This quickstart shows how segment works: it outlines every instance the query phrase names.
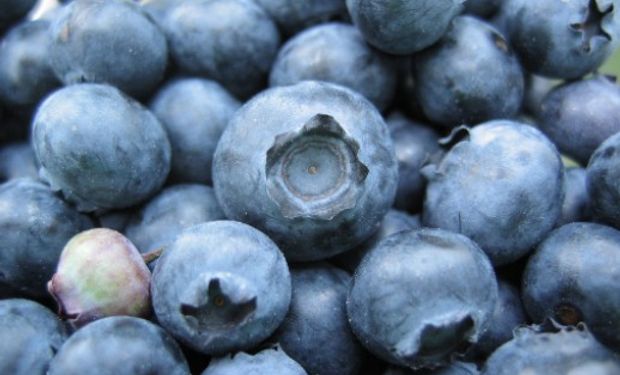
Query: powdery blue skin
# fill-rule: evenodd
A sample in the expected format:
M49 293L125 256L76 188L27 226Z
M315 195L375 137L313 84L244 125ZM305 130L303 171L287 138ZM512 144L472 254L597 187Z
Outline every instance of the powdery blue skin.
M223 135L216 150L213 167L215 192L227 217L247 223L267 233L281 248L290 261L306 261L323 259L353 248L372 234L393 202L397 183L397 165L393 147L387 128L380 114L371 103L355 92L333 84L307 81L292 86L273 88L265 91L248 102L236 113Z
M175 4L179 2L178 0L139 0L140 6L145 10L158 25L163 28L164 23L167 15L170 10Z
M29 177L35 179L38 177L38 169L36 165L34 153L30 144L28 143L13 143L0 147L0 180L10 180L16 178L24 178Z
M378 109L383 110L390 105L395 92L397 81L395 62L389 57L369 46L361 34L354 26L341 23L330 23L311 27L296 35L284 44L280 50L271 70L270 79L270 86L284 86L294 84L306 80L315 80L335 83L349 88L363 95L373 103Z
M346 272L326 263L316 263L295 268L291 270L293 290L291 305L287 316L274 337L285 352L311 374L334 375L357 375L361 369L364 352L351 331L346 312L345 301L352 279Z
M189 375L190 371L181 350L175 341L160 327L146 320L138 318L121 316L104 318L87 325L71 335L51 362L48 375L98 374L102 375Z
M414 56L413 63L416 96L425 115L431 120L445 126L453 126L465 123L473 125L485 121L500 118L509 118L515 116L521 108L524 92L524 77L519 61L502 34L495 28L482 20L469 16L461 16L454 19L446 33L436 45Z
M49 363L57 350L61 347L67 336L66 328L55 314L40 304L26 299L6 299L0 301L0 372L4 374L21 375L46 374Z
M62 250L67 241L76 234L93 226L89 218L79 213L53 193L46 184L27 178L12 180L0 185L0 240L0 295L13 294L38 298L48 297L46 284L54 272Z
M423 124L410 120L399 113L394 113L386 120L394 145L399 167L399 182L394 207L398 209L414 212L420 212L423 204L426 181L421 173L421 169L439 150L439 135L431 128Z
M286 261L276 245L264 234L246 224L230 221L215 221L194 226L182 231L158 260L152 279L151 290L154 309L159 323L181 342L199 352L214 356L252 348L271 335L282 322L287 312L291 298L291 280Z
M478 375L480 374L475 365L473 364L461 362L456 362L446 367L434 370L426 370L412 371L404 368L396 367L392 367L385 371L382 375Z
M405 212L394 209L390 209L378 226L378 228L370 238L356 248L336 256L331 260L339 267L353 273L367 253L376 247L382 240L391 235L400 232L415 229L420 229L422 226L420 216L418 215L413 216Z
M620 351L620 297L617 291L617 283L620 276L620 231L596 223L572 223L561 227L551 233L539 246L528 262L523 278L523 285L522 289L524 304L529 314L537 323L547 318L553 318L564 324L575 324L580 321L585 322L597 339L616 351Z
M354 23L364 36L368 43L385 52L398 55L408 55L421 50L431 45L441 38L448 28L450 23L463 9L463 0L400 0L386 1L364 0L347 0L346 2L349 13Z
M562 211L559 219L556 225L558 227L571 222L586 221L590 218L589 198L587 190L586 179L586 170L582 168L566 168L564 185L565 195L562 207Z
M541 105L546 96L557 86L561 83L561 81L540 76L532 74L527 74L525 82L525 88L523 106L523 110L527 113L535 117L538 116L541 109Z
M25 17L32 7L36 4L37 0L5 0L0 3L0 32L9 26L14 22L18 21L20 18Z
M278 29L269 15L251 0L188 0L176 3L169 11L164 22L164 27L174 60L182 70L190 74L208 77L219 82L238 98L248 98L262 89L266 84L268 73L279 48L280 40Z
M179 78L168 83L160 89L150 104L150 108L155 116L160 120L166 131L172 147L171 176L175 181L211 184L211 168L213 156L218 141L233 114L242 104L216 82L198 78Z
M308 28L316 24L341 18L346 14L346 6L344 0L319 0L309 1L287 0L255 0L266 12L270 14L285 35L292 35L300 31Z
M617 46L620 36L620 16L619 9L620 3L616 0L568 0L564 1L546 0L533 2L528 0L508 0L502 5L499 17L506 28L507 35L526 69L533 73L555 78L576 79L597 69Z
M534 375L557 374L584 375L612 375L620 373L620 361L615 354L596 341L584 325L580 325L576 327L560 327L550 331L535 327L525 327L516 331L513 339L502 346L489 357L482 370L482 375L509 375L520 374Z
M183 184L169 187L163 190L142 208L131 216L124 233L136 246L142 253L168 247L177 235L184 229L200 223L225 219L224 214L220 208L212 188L208 186L193 184Z
M499 10L502 0L467 0L464 4L465 8L465 12L481 17L489 17Z
M307 372L295 361L284 353L281 348L269 348L261 351L253 355L242 352L232 355L224 357L212 359L209 365L201 375L231 375L254 374L302 375L307 375Z
M469 130L462 128L453 134L453 139L461 135L465 138L454 145L438 164L425 167L424 173L429 180L426 192L423 214L424 226L442 228L464 234L476 242L489 256L496 266L510 263L525 255L553 228L560 215L564 196L563 178L564 170L560 156L554 145L536 128L521 123L505 120L496 120L479 125Z
M80 211L101 211L124 208L140 203L157 192L164 183L170 168L170 145L165 131L154 115L138 103L111 86L96 84L80 84L66 87L55 92L44 101L38 109L33 121L32 141L34 150L41 167L40 171L41 177L48 181L54 190L61 190L68 200L75 203Z
M498 298L497 283L490 261L476 244L462 235L438 229L422 229L398 233L387 238L365 257L355 273L353 284L347 302L347 309L351 327L364 346L376 355L390 363L415 369L426 367L436 367L449 364L455 354L471 343L477 342L489 323Z
M168 50L165 36L146 13L136 4L130 1L116 0L76 0L67 5L54 20L51 27L50 42L50 63L57 76L66 85L78 83L106 83L112 85L133 96L146 97L155 89L164 76L168 57Z
M28 107L35 105L45 95L60 84L49 63L48 43L49 21L27 21L17 26L4 36L0 45L0 99L9 105Z
M587 164L591 155L601 143L614 134L620 131L620 87L615 82L604 76L598 76L586 80L568 83L553 90L542 102L538 118L539 127L558 147L562 152L574 158L582 164Z
M586 169L586 181L587 189L590 200L590 207L593 217L601 221L608 223L616 228L620 228L620 198L620 186L618 182L620 178L620 152L620 133L617 133L606 140L599 146L593 154Z

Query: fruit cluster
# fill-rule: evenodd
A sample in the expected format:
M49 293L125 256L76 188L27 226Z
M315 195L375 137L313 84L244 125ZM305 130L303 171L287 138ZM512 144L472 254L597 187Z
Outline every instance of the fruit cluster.
M110 374L446 375L619 375L620 369L620 86L596 71L620 43L620 0L83 0L63 1L3 0L0 7L0 374Z

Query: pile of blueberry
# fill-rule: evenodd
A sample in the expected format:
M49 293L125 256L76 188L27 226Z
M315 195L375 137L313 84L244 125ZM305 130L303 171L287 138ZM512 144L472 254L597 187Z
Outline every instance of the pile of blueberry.
M3 0L0 9L0 374L285 375L620 375L620 85L596 71L620 44L620 0L81 0L65 1Z

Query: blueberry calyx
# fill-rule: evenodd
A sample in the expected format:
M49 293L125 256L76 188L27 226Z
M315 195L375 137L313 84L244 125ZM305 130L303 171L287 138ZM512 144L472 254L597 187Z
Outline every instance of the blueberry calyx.
M226 330L242 324L252 317L257 307L257 300L255 291L245 279L229 273L217 273L213 274L203 274L189 286L180 306L181 312L189 325L201 331L212 330Z
M561 304L555 308L555 317L560 324L567 325L576 325L584 320L581 311L576 307L570 304Z
M575 31L581 33L582 39L582 43L581 47L584 52L589 53L593 50L592 45L595 38L600 41L604 40L607 42L611 42L611 35L605 30L604 23L606 17L614 11L614 4L610 1L591 0L585 13L585 18L580 22L571 23L570 28Z
M354 207L363 191L363 184L369 172L368 168L358 158L359 144L349 136L333 117L325 114L317 114L308 120L301 130L277 135L272 147L267 151L266 164L267 192L272 201L278 206L282 215L287 219L304 218L330 220L340 213Z

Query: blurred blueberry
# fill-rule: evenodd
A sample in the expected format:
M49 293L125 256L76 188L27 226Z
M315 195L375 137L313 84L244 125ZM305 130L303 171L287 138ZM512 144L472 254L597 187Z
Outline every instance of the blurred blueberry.
M523 109L526 113L535 117L539 114L544 99L560 82L560 81L533 74L526 74L524 98L523 105Z
M467 0L464 4L465 8L465 12L481 17L489 17L499 10L502 0Z
M34 179L38 178L38 173L34 154L32 147L29 143L13 143L0 147L0 181L5 180L10 180L16 178L22 178L29 177Z
M258 4L266 10L280 27L284 35L292 35L302 30L319 23L341 18L347 13L346 8L345 0L316 0L310 1L288 0L255 0Z
M27 14L33 7L36 4L37 0L4 0L0 2L0 33L5 29L15 22L26 16Z
M276 347L262 350L254 355L241 352L228 356L213 359L205 370L201 375L230 375L257 374L292 375L307 375L307 372L296 362L284 353L281 349Z

